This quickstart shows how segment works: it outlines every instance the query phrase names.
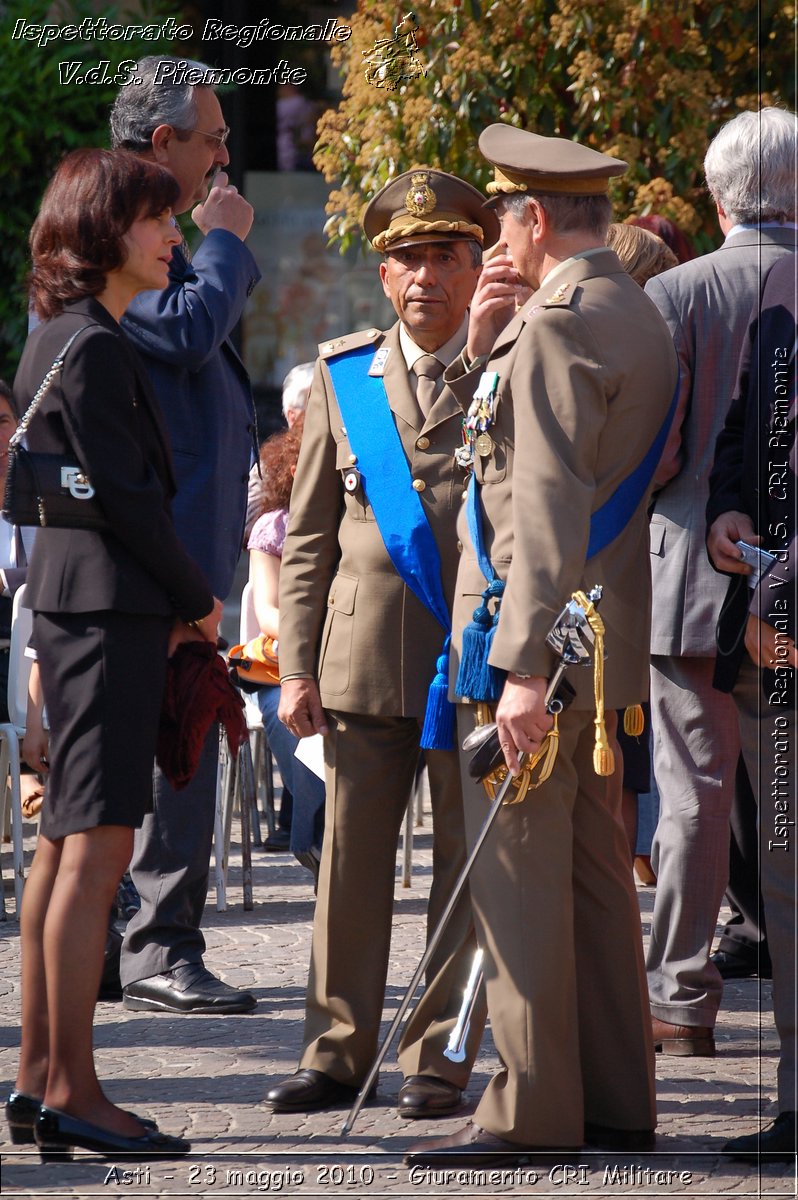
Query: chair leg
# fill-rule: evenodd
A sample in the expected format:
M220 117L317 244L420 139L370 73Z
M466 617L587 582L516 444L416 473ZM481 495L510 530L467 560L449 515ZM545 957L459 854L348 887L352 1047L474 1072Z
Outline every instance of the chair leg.
M424 823L424 800L426 776L426 768L423 754L419 759L415 777L413 795L415 803L415 821L416 827L423 827Z
M412 852L413 830L413 797L411 796L408 801L405 816L403 830L403 853L402 886L406 888L412 887Z
M229 841L225 836L225 827L227 823L227 811L230 805L231 762L225 738L221 738L217 779L216 808L214 826L214 868L217 911L222 912L227 910L226 889Z
M20 770L19 739L16 735L9 740L11 792L11 828L14 876L15 908L18 921L20 916L24 883L24 856L22 820Z
M19 737L19 733L14 725L6 723L0 726L0 777L3 797L0 803L0 836L5 836L6 820L10 801L10 823L16 916L19 920L24 882L24 850L21 803ZM0 893L2 897L2 916L6 916L4 889L0 873Z
M242 843L242 871L243 905L244 911L253 911L253 901L251 845L251 816L255 803L254 772L249 742L247 739L239 749L237 759L237 769L236 774L240 808Z
M263 728L250 729L250 748L253 765L252 825L252 844L259 849L263 845L263 841L260 823L260 814L258 802L263 782L264 767L263 760Z
M275 833L277 826L277 818L275 808L274 783L274 765L272 753L268 742L268 738L264 729L263 734L263 757L265 792L265 813L267 824L267 833L269 837Z

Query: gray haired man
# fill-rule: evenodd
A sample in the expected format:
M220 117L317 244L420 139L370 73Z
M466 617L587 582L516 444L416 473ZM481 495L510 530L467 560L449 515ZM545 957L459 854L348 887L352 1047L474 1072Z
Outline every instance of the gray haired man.
M110 118L113 146L132 150L169 168L181 184L176 212L189 211L205 238L191 261L181 247L174 250L166 290L141 294L128 309L122 326L144 358L169 427L177 486L173 509L177 532L219 597L229 594L242 541L248 476L254 445L254 412L248 376L230 338L260 273L245 241L253 222L253 209L226 180L228 130L212 87L183 81L198 76L163 69L175 60L152 56L141 60L115 101ZM253 1009L254 995L234 989L212 975L203 964L205 942L199 928L206 897L214 818L218 737L215 726L207 738L195 778L178 793L156 772L153 809L136 835L131 873L142 899L142 907L129 923L122 951L121 972L125 1008L175 1012L237 1013Z
M721 129L709 147L703 166L725 240L719 250L671 269L648 282L646 290L669 324L679 358L681 374L680 407L657 475L660 485L651 521L651 557L653 588L651 695L655 774L662 804L652 854L657 883L647 967L655 1047L665 1054L714 1055L714 1026L722 991L722 978L709 953L729 869L729 821L740 742L733 698L712 688L716 667L715 629L726 588L725 580L713 572L706 554L704 515L716 440L728 411L749 317L767 271L780 258L796 250L795 180L798 121L793 114L772 107L756 112L743 112ZM723 647L719 647L717 669L723 669Z

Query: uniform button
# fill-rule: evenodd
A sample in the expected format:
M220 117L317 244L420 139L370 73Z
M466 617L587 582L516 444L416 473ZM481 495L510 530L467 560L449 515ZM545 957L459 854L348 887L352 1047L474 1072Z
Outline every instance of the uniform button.
M456 546L458 553L462 553L463 547L463 546L462 542L458 539Z
M462 493L461 498L461 502L466 500L468 496L468 492L469 491L465 490Z
M251 434L254 433L254 425L251 423L249 423L246 428L247 428L247 432Z
M358 460L356 455L350 454L348 458L349 465L356 465Z
M243 484L244 483L248 483L249 479L249 477L248 473L242 475L241 479Z
M425 436L420 436L416 442L416 447L421 450L425 450L429 448L430 444L430 440Z
M424 491L426 487L426 483L421 479L414 479L412 485L413 489L418 493L420 493Z

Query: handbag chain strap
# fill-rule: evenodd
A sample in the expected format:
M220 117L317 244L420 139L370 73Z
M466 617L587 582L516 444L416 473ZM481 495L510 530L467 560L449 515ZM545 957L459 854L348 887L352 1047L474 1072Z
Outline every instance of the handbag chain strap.
M82 327L72 334L56 357L43 379L30 405L21 419L15 433L9 440L9 448L16 448L25 436L30 422L40 406L55 377L62 368L65 358L71 346L76 339L85 329L90 328L92 324L87 324Z

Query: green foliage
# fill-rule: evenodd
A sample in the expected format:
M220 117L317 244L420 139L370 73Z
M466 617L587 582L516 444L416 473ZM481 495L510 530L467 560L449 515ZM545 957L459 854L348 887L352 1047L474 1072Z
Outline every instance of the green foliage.
M91 0L70 0L54 5L48 0L8 0L0 5L0 40L3 68L0 72L0 144L3 148L2 182L0 186L0 272L6 283L0 297L0 376L11 377L25 341L27 322L25 279L29 266L27 237L46 184L63 154L77 147L108 144L108 113L119 86L115 83L60 83L59 62L82 62L87 68L108 62L101 75L116 76L119 63L168 49L168 42L98 39L85 42L56 40L44 45L11 36L18 19L33 23L79 24L85 18L106 17L109 23L130 24L130 13L111 6L100 10ZM161 24L167 15L176 15L174 7L166 11L157 3L136 14L135 22Z
M351 40L332 52L345 75L343 100L319 122L315 164L335 186L330 196L327 232L344 247L361 238L359 219L365 202L385 181L418 164L446 169L484 189L492 173L477 149L478 134L490 123L504 121L542 134L572 138L627 160L630 171L613 185L612 197L619 217L656 211L671 218L707 249L716 230L712 208L703 186L702 162L707 143L719 126L742 110L777 103L795 110L796 9L784 0L689 0L465 0L419 0L413 5L419 24L419 56L427 72L391 91L366 81L362 56L396 26L400 12L392 0L359 0Z

